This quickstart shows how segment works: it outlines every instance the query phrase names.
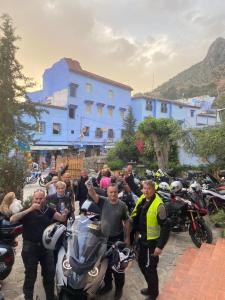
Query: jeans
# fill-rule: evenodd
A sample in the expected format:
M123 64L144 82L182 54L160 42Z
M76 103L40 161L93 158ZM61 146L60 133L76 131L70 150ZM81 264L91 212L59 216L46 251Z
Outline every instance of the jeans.
M43 278L43 285L45 290L46 298L48 300L54 300L54 282L55 270L53 252L44 248L41 243L36 243L24 240L23 242L22 257L25 269L25 277L24 281L23 290L25 300L33 300L33 296L34 286L37 276L37 268L40 261L41 267L41 274Z

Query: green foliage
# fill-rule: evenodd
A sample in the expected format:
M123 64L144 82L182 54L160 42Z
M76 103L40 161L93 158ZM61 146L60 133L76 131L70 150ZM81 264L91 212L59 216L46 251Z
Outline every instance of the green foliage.
M225 227L225 214L224 210L219 210L218 212L210 216L210 218L211 222L222 227Z
M19 48L14 44L19 38L14 34L14 30L11 18L7 15L1 16L2 22L0 26L0 99L1 103L0 118L0 153L6 153L11 149L16 146L18 141L24 142L25 144L32 140L33 135L31 134L31 130L35 130L35 126L23 121L23 115L29 115L37 120L38 117L41 110L37 110L33 104L28 101L24 101L26 98L26 89L33 86L33 84L31 80L22 74L22 67L16 58L16 52Z
M198 156L201 157L204 162L211 163L218 165L223 164L225 157L225 124L223 123L216 126L205 127L200 129L193 129L185 134L183 138L185 149L189 152Z
M107 163L109 167L112 171L117 170L121 170L124 166L124 162L122 160L118 159L114 159L112 160L107 160Z
M23 201L22 206L23 204L23 209L26 209L30 207L32 203L32 200L33 198L31 194L30 197L29 195L25 201Z
M155 155L151 158L157 157L158 167L166 169L169 167L169 156L171 155L172 159L178 162L176 146L177 142L181 135L181 129L179 125L175 120L171 119L162 118L160 119L156 119L152 117L149 117L140 124L138 128L138 133L142 138L148 146L149 152L152 156L152 149L154 149L154 153Z
M135 137L136 121L134 117L133 112L131 107L128 108L128 113L125 119L124 118L123 131L123 135L122 140L116 143L115 148L111 149L108 153L107 158L107 162L110 166L110 164L117 160L123 162L123 165L128 162L132 160L134 161L138 161L139 155L139 153L135 145L135 142L136 138Z
M22 158L9 158L9 157L5 155L1 155L0 158L0 170L1 174L0 179L0 190L6 193L13 191L17 196L20 200L22 196L22 189L23 189L27 171L26 164L25 160Z

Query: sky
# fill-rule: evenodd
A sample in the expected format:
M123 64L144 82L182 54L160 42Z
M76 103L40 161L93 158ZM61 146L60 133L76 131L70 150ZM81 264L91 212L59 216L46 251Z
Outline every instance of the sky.
M225 37L225 1L218 0L89 0L0 0L0 15L7 12L12 18L16 34L22 38L17 43L18 48L17 58L24 68L23 73L27 76L34 78L36 85L35 89L41 89L43 71L65 56L79 61L82 68L88 71L131 86L134 93L150 91L192 65L204 59L210 45L218 37Z

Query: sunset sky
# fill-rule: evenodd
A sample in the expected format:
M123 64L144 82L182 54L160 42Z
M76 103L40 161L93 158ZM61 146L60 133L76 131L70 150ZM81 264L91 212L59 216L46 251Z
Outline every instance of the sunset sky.
M25 75L33 77L37 83L36 90L41 87L43 71L55 62L64 57L69 57L79 61L83 69L132 86L135 92L151 91L155 87L204 58L211 43L218 37L225 37L225 2L220 0L88 0L0 0L0 14L7 13L12 17L17 33L22 39L16 43L20 49L17 54L17 58L24 67Z

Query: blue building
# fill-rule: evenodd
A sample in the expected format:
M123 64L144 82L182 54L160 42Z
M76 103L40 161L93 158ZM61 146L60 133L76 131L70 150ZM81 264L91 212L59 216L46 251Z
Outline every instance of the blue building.
M207 98L197 97L189 99L171 100L155 98L141 95L131 97L132 88L126 85L95 74L82 69L78 61L73 60L69 58L63 58L57 62L43 73L43 89L28 94L29 99L38 107L46 109L48 111L41 114L41 118L37 125L37 130L35 133L35 145L31 146L31 150L42 150L85 149L88 155L98 153L104 149L113 146L115 141L121 140L123 125L123 121L129 106L133 107L133 112L138 124L148 117L151 116L155 118L172 118L178 121L185 129L202 126L214 125L217 122L215 110L210 110L213 100L212 96ZM198 159L187 154L183 149L181 144L180 151L180 162L184 164L197 164L201 163ZM26 116L25 120L31 123L36 121Z
M49 114L43 113L34 137L38 140L32 149L42 149L46 148L51 149L70 147L77 149L83 147L91 149L99 149L113 143L121 138L123 122L128 107L131 103L131 87L95 74L89 72L82 69L78 61L67 58L63 58L44 72L43 79L43 89L35 92L29 93L28 96L35 104L48 110Z

